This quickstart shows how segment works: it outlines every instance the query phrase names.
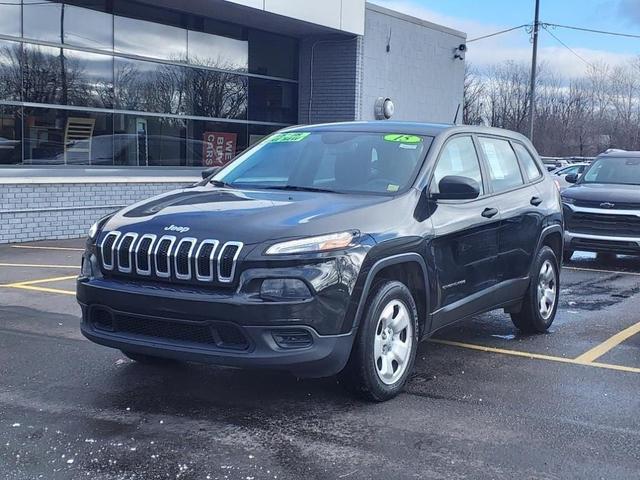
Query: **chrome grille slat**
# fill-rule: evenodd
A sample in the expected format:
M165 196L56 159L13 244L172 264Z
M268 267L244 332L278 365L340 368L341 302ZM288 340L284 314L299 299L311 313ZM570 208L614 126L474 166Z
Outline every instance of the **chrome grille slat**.
M195 256L196 280L204 282L211 282L214 280L215 270L215 257L220 241L208 239L201 242ZM203 275L203 272L200 271L200 264L201 256L203 249L208 245L212 245L212 250L208 257L209 275Z
M171 278L171 253L174 245L177 239L175 236L171 236L165 235L159 240L154 251L155 269L156 275L161 278ZM166 262L167 267L166 271L162 271L159 267L158 255L160 247L167 241L169 242L166 253L163 256L163 262L167 261Z
M175 275L177 279L184 280L190 280L192 275L192 268L191 263L194 249L197 243L197 239L193 238L183 238L177 245L175 252L174 259ZM179 266L180 258L179 259L182 245L187 243L190 245L187 254L187 273L185 274L181 273Z
M227 242L220 250L217 265L218 281L222 283L231 283L234 279L237 260L243 247L243 243L239 242ZM225 253L228 248L233 248L236 247L237 249L234 254L232 260L231 259L232 264L229 275L223 275L222 268L222 264L224 257Z
M99 254L103 269L109 272L117 272L123 274L157 278L167 280L171 279L209 283L231 284L235 278L238 259L244 246L242 242L231 241L224 243L214 239L181 238L171 235L140 234L132 232L111 231L106 234L99 246Z
M121 236L121 232L117 231L113 231L105 235L100 248L101 256L102 263L105 269L105 270L112 271L115 265L116 247L118 244L118 240ZM105 253L104 249L109 243L109 238L114 238L113 243L111 243L110 252L110 257L111 261L109 262L106 261Z
M152 272L152 258L154 250L153 249L157 236L153 234L146 234L141 237L135 250L136 268L136 272L140 275L146 276L150 276ZM139 260L139 250L142 246L146 240L150 240L150 242L146 253L147 261L147 268L145 269L141 268Z
M118 261L118 270L122 273L132 273L133 269L132 253L137 239L139 234L130 232L122 236L120 240L117 244L117 253L116 257ZM123 243L124 245L128 238L132 240L125 252L122 249ZM126 255L127 259L127 266L122 265L122 259L123 253L127 254Z

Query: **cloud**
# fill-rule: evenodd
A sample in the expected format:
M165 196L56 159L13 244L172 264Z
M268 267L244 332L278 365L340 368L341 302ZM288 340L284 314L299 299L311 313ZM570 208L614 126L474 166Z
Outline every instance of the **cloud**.
M619 0L618 9L619 14L627 23L636 24L640 24L640 2L637 0Z
M606 63L613 66L631 61L635 57L630 54L619 54L610 51L571 47L575 54L561 45L543 30L541 34L541 47L539 51L539 61L545 64L549 69L566 78L583 77L587 72L590 64ZM468 44L467 61L478 67L482 67L510 60L518 62L530 62L532 53L529 35L524 29ZM420 18L465 32L470 40L485 35L515 26L495 23L486 23L460 17L444 15L409 0L373 0L374 3ZM640 20L640 2L636 0L619 0L630 5L629 9L637 12Z

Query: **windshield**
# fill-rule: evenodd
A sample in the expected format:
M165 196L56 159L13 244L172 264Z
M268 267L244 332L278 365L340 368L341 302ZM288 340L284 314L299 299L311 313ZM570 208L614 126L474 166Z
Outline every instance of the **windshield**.
M395 194L411 186L431 144L432 137L396 134L351 132L301 132L277 133L245 153L213 177L213 181L233 187L241 186L255 188L325 191L344 193L374 193Z
M613 184L640 185L640 158L612 157L597 159L583 176L580 183L596 183Z

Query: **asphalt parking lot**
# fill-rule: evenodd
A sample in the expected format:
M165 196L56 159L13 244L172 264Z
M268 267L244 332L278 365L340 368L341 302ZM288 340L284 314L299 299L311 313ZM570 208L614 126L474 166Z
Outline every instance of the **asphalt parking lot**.
M118 352L89 343L79 334L79 309L74 300L74 281L83 241L62 241L0 247L0 479L245 479L434 479L445 478L640 479L640 260L625 256L604 264L588 254L576 258L563 269L561 308L550 333L540 336L519 336L506 314L499 312L479 316L445 331L420 347L415 373L405 393L385 404L366 404L354 399L332 380L298 380L288 374L188 365L161 368L136 365Z

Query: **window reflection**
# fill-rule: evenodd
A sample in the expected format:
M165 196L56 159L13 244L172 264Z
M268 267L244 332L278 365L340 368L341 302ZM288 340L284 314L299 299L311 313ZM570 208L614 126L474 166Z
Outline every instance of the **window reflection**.
M222 166L228 163L237 155L247 148L247 125L220 122L190 121L188 125L188 151L187 166L202 167Z
M21 36L21 0L3 0L0 4L0 32L6 35L14 36L18 37Z
M64 44L107 50L112 50L113 46L113 19L112 15L102 12L70 5L64 5Z
M137 116L118 114L115 116L114 131L114 163L118 165L139 166L185 166L187 157L186 124L185 120L162 117Z
M44 2L41 0L24 0L23 13L23 31L24 37L37 40L61 43L62 9L62 4L53 2Z
M196 65L212 67L224 70L244 72L248 71L248 41L240 40L200 32L188 31L188 47L189 63Z
M119 16L114 16L114 47L117 52L133 54L141 56L178 61L187 61L187 30L171 26Z
M21 142L22 132L21 107L13 107L0 105L0 165L15 164L22 164L22 140Z
M111 114L79 112L54 109L25 108L24 117L24 163L35 165L111 165L113 161L113 127Z
M249 120L265 121L283 123L297 123L298 111L297 84L267 80L256 78L249 78L249 88L251 92L249 107Z
M275 34L256 30L249 31L249 72L269 76L293 79L298 79L298 43L296 39Z
M247 81L245 77L222 72L189 68L185 70L186 75L185 82L189 96L189 114L197 116L221 118L245 119L247 110Z
M22 91L21 60L21 44L17 42L0 41L0 100L20 100Z
M112 57L96 54L50 47L25 44L23 60L23 78L24 98L27 102L112 108L113 103L113 76Z

